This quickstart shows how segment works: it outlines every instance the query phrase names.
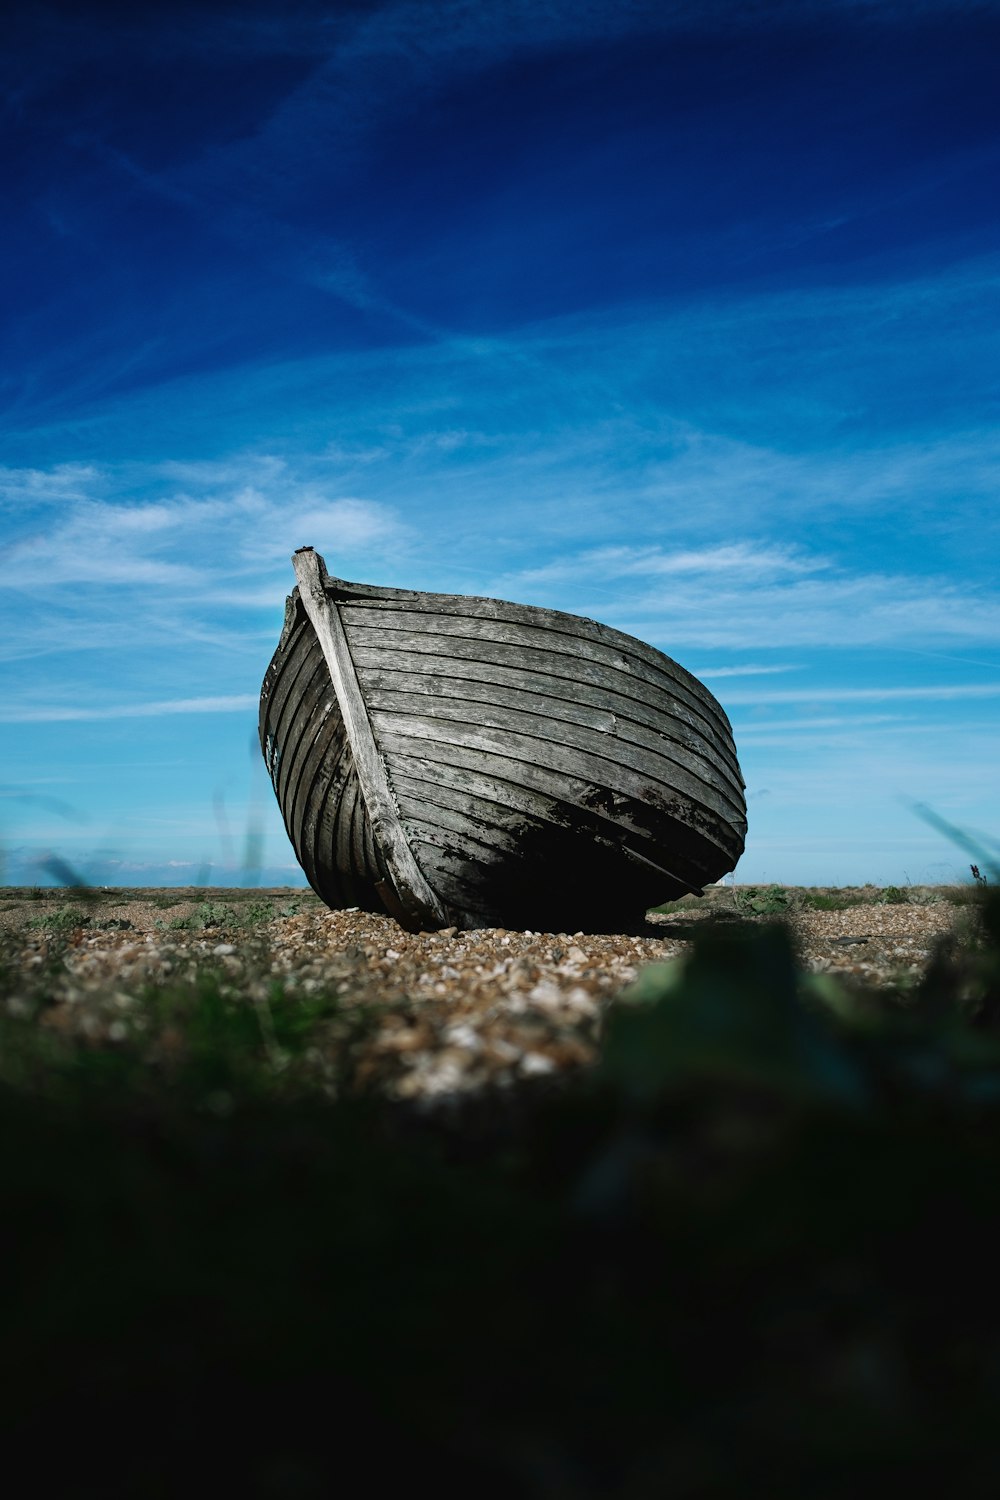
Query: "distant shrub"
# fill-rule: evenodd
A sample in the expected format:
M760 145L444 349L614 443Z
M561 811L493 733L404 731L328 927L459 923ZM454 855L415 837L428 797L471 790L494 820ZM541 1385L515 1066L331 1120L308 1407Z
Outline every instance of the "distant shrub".
M167 925L173 930L201 931L215 928L238 929L251 929L272 920L277 914L273 901L255 899L240 905L207 901L202 903L190 915L175 918Z
M29 920L26 925L33 930L60 932L67 932L90 924L91 918L76 906L66 905L54 912L42 914Z
M781 886L773 885L763 889L752 887L734 891L735 903L743 915L777 915L786 914L792 908L792 899Z
M841 911L862 904L863 898L859 895L838 895L807 891L800 895L799 902L803 909L822 911Z

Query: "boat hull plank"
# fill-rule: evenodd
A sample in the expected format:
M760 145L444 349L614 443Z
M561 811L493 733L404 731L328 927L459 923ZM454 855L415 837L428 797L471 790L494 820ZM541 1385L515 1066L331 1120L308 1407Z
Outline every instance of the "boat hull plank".
M673 716L665 729L663 708L612 690L536 672L453 659L419 658L401 652L387 666L384 651L376 654L359 650L355 654L358 675L370 703L376 693L383 695L382 707L393 693L422 693L440 698L506 706L513 700L523 704L526 711L543 712L571 724L580 724L669 755L680 752L740 805L745 787L725 759L712 756L712 745L704 732Z
M693 704L672 691L663 681L651 682L616 672L611 661L595 662L583 657L574 663L570 657L543 656L539 651L530 658L532 674L559 675L555 668L566 665L564 680L570 688L575 681L603 695L611 682L622 697L631 690L637 702L646 702L663 717L662 701L672 704L668 722L677 722L698 737L704 753L719 764L728 766L737 782L741 777L734 750L730 752L726 743L732 736L727 719L711 720L701 705ZM526 665L524 649L506 642L466 640L458 637L437 638L432 644L408 635L400 642L389 643L377 628L371 627L352 634L352 649L359 671L390 668L407 654L428 663L426 671L450 674L454 662L465 661L472 666L503 666L524 677ZM431 649L442 645L446 639L447 649Z
M609 627L559 612L489 600L355 585L329 578L318 556L303 548L295 559L300 585L289 600L281 641L265 676L260 712L260 741L292 845L310 883L327 903L387 911L406 925L489 925L616 931L640 920L646 908L720 878L738 860L746 833L744 788L728 718L709 690L669 657Z
M501 630L494 621L445 621L432 618L434 627L423 632L414 631L411 616L401 617L403 622L366 612L350 623L352 645L380 648L385 659L397 651L412 650L446 657L463 655L475 660L492 658L491 648L504 648L500 659L516 666L529 659L537 669L578 681L582 665L585 678L603 685L612 674L620 683L632 686L638 684L671 693L694 716L712 729L719 720L707 704L689 691L685 682L665 672L660 672L642 660L629 658L608 644L566 637L556 646L535 628L506 626Z
M297 691L303 671L312 669L312 659L314 647L305 631L298 631L291 641L280 673L269 669L262 693L260 724L261 741L272 782L280 799L279 787L284 774L283 765L286 750L295 747L288 735L288 716L293 714L300 695Z
M399 625L406 615L419 636L450 634L510 640L528 646L542 637L547 650L576 656L582 643L607 647L626 671L629 663L641 664L685 688L713 714L723 712L717 700L700 680L664 653L635 638L593 620L546 609L472 597L406 594L402 591L372 590L362 599L353 594L354 585L338 587L331 581L330 594L339 601L343 618L353 626L363 624L366 612L388 628L406 628ZM518 634L532 631L532 636Z
M525 758L540 764L561 762L562 768L572 775L571 763L576 755L603 760L608 766L602 773L605 784L618 785L618 773L624 769L674 793L679 792L720 815L738 814L738 804L714 784L710 774L697 761L692 771L690 757L668 756L661 744L654 748L617 733L617 725L597 728L547 712L545 701L534 700L530 709L520 704L515 709L471 698L457 700L428 695L373 690L367 695L373 719L381 728L393 721L419 719L427 723L429 736L454 741L455 726L474 726L486 732L496 731L524 750Z
M526 766L498 754L481 758L475 770L470 768L468 757L455 747L424 742L418 751L406 745L399 762L411 775L418 766L426 779L502 800L517 813L526 813L543 826L553 846L563 843L562 834L568 828L582 841L597 840L634 850L653 871L683 882L683 891L700 889L699 876L706 854L704 840L689 828L673 829L669 846L662 837L663 819L646 805L607 792L583 780L572 781L544 768ZM720 850L712 848L709 853L718 860ZM536 853L526 841L527 855Z
M407 774L397 773L394 781L404 817L428 820L465 837L471 846L482 844L498 847L512 856L524 860L526 850L559 839L568 828L607 849L618 849L627 863L641 866L652 883L661 888L678 886L682 892L690 891L697 872L687 868L685 881L680 880L677 873L650 856L660 851L647 840L642 850L639 839L625 837L619 824L578 808L568 812L566 805L535 791L529 791L494 777L472 776L466 770L438 763L421 762L414 758L408 763Z
M429 879L436 879L439 871L453 876L459 865L464 869L467 888L479 906L489 910L496 925L528 926L543 899L551 922L574 931L580 918L616 929L631 924L646 906L687 892L691 885L655 867L629 847L599 832L595 820L552 824L522 817L509 833L495 833L491 842L482 822L468 818L460 809L441 806L448 789L437 788L434 803L421 795L420 784L410 781L400 793L400 806L406 828L417 841L414 848ZM552 891L552 871L535 857L538 850L549 853L563 846L566 854L558 876L559 893ZM441 849L449 855L442 861Z
M535 739L522 734L465 723L448 722L448 738L445 742L438 725L416 715L380 713L374 717L387 758L395 753L405 760L415 740L464 752L463 760L471 766L481 759L501 757L524 787L534 785L540 772L554 787L562 778L567 786L580 786L582 796L597 805L605 803L618 815L617 801L631 806L672 820L711 841L716 837L717 823L703 806L689 801L672 787L643 778L626 765L554 743L547 745L544 760L540 757Z
M303 772L311 757L314 739L323 719L323 706L329 696L329 688L323 677L323 664L321 659L301 674L302 692L295 702L293 711L288 715L284 733L284 742L288 749L282 758L276 790L283 814L288 821L294 821L295 798L301 783Z
M378 631L386 648L390 647L389 631L399 648L411 637L448 655L450 639L509 645L532 657L537 653L559 676L560 658L569 657L573 675L580 660L588 660L637 681L669 690L712 722L725 717L720 705L689 673L650 648L641 653L628 649L628 637L552 631L535 624L474 616L459 617L398 609L381 609L343 605L341 614L353 642L364 643L363 631Z

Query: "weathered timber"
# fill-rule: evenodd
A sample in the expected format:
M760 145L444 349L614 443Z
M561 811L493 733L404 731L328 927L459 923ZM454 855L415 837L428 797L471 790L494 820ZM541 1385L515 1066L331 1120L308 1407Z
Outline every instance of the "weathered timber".
M374 837L388 866L401 905L418 920L447 925L444 909L423 876L404 836L352 662L348 642L338 609L327 596L324 579L325 572L311 547L296 551L294 562L302 603L323 653L337 697L357 776L357 788L362 795ZM368 865L359 846L357 826L358 800L356 792L352 804L347 860L361 885Z
M702 887L733 868L743 848L746 826L744 789L728 719L709 689L664 654L609 627L564 613L486 599L378 588L330 578L319 555L305 547L293 558L299 585L288 600L284 628L261 693L260 742L293 846L309 881L327 903L387 911L407 926L494 925L606 930L636 922L648 906Z

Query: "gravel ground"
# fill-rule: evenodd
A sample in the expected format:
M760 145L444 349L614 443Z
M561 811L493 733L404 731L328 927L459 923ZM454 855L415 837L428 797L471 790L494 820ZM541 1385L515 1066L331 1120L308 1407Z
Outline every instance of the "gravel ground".
M274 980L304 997L333 990L354 1015L363 1010L369 1023L360 1042L354 1034L353 1079L401 1099L431 1099L579 1067L594 1059L605 1002L635 979L641 967L681 955L702 924L748 920L739 910L739 889L717 888L699 902L689 898L674 911L650 918L645 936L493 930L410 934L389 918L353 910L329 912L308 892L254 892L95 892L85 904L67 904L66 896L0 901L0 920L15 978L6 1003L12 1014L37 1014L41 1025L95 1042L120 1042L155 1027L136 1000L145 986L192 979L212 966L235 992L265 1011ZM907 904L879 904L868 887L859 904L832 911L801 909L801 895L790 892L789 918L804 966L858 983L915 983L925 967L936 940L962 923L964 913L932 889L913 893ZM330 1056L346 1035L333 1024L312 1060L333 1075ZM147 1039L154 1059L185 1043L169 1026ZM46 1004L36 1009L41 985ZM210 895L209 927L203 925Z

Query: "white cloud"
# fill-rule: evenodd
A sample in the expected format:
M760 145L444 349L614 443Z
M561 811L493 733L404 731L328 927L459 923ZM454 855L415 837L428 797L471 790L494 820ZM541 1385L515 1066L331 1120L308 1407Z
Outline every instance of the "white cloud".
M782 674L791 671L801 670L800 665L786 664L746 664L738 665L698 668L692 668L693 674L700 679L713 679L752 676Z
M286 566L294 548L309 543L329 551L333 570L338 552L348 556L376 544L383 547L403 539L409 533L390 507L360 498L329 493L316 481L298 482L275 460L265 460L257 477L262 482L230 490L226 482L237 475L244 479L251 465L244 463L188 468L188 478L206 481L207 494L182 493L137 504L110 500L72 499L56 521L48 520L9 545L0 584L15 589L71 584L159 587L158 598L199 593L210 600L210 588L235 576L260 575L261 564Z
M154 701L134 704L73 706L21 707L0 708L0 723L30 723L115 720L120 719L156 717L167 715L225 713L256 711L259 701L257 693Z
M888 724L897 725L904 721L903 716L894 714L878 714L874 715L832 715L790 719L768 719L757 721L735 718L734 729L738 734L741 743L750 738L769 735L779 732L783 734L809 732L820 729L866 730L871 727L880 727ZM914 725L907 723L907 733L912 732ZM754 702L760 702L759 696Z
M336 573L336 550L341 548L350 553L359 548L400 538L406 529L386 506L353 497L325 498L315 486L309 486L280 506L274 500L252 493L241 497L247 519L253 523L240 545L241 556L252 560L285 561L298 546L313 545L326 556L332 571Z
M536 588L541 585L597 578L603 580L634 577L672 577L676 575L717 574L750 582L759 579L813 573L829 565L824 558L807 556L801 549L775 544L741 541L733 543L665 550L655 545L640 547L622 545L597 548L558 558L540 567L528 569L500 580L498 588L517 586Z
M19 508L28 505L39 505L83 500L89 497L100 483L101 473L95 466L73 463L63 463L48 469L0 467L0 503Z
M971 580L875 571L796 548L752 541L735 541L722 546L673 550L660 547L610 547L565 554L545 565L502 577L495 591L504 597L551 605L610 624L673 653L676 648L779 648L949 643L957 640L1000 643L1000 604L994 591Z
M814 689L786 689L738 690L725 693L727 704L743 704L837 702L875 702L909 700L942 701L1000 698L1000 682L985 684L950 684L871 687L818 687Z

